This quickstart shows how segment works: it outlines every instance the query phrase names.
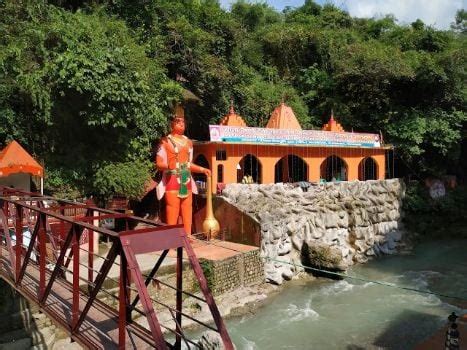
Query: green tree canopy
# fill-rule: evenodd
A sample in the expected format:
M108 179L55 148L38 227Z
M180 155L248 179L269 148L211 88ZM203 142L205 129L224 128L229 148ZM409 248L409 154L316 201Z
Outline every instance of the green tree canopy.
M393 16L369 19L353 18L346 12L330 4L322 6L311 0L296 8L288 7L281 13L263 2L236 1L227 11L215 0L86 0L22 1L4 0L0 5L0 143L16 138L45 163L49 177L47 183L51 189L97 194L101 185L119 192L126 177L117 172L115 167L139 174L141 169L149 176L145 161L150 160L150 151L156 139L165 132L170 101L181 97L181 87L192 90L203 102L188 109L189 134L197 138L205 137L208 124L217 122L228 110L232 98L237 110L251 126L264 126L273 109L284 99L292 106L303 127L320 127L333 109L338 120L349 130L383 133L386 141L397 145L397 155L420 174L465 173L465 159L466 117L466 57L465 10L458 11L451 30L438 30L418 20L408 25L400 25ZM135 193L133 183L127 182L129 193ZM103 168L111 177L105 179Z

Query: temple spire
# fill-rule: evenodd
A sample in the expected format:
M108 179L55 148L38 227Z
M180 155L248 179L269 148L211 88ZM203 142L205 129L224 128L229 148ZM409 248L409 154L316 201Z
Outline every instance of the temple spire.
M329 120L328 123L325 124L322 129L324 131L343 132L344 132L344 130L340 123L335 120L334 117L334 113L332 108L331 111L331 115Z
M245 127L247 126L245 122L241 116L236 113L234 108L233 99L231 99L230 102L229 112L222 118L219 125L228 126L236 126Z
M229 114L231 115L235 114L234 103L233 104L233 100L231 97L230 101Z
M283 99L279 106L275 108L270 117L266 126L266 128L283 129L291 129L300 130L302 129L291 107L285 104Z

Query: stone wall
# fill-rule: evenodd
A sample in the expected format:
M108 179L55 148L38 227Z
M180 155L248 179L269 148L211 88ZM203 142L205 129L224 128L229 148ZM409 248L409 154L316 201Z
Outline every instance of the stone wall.
M260 283L264 281L264 268L259 249L256 249L251 251L233 256L222 260L201 260L202 267L213 295L218 295L242 287Z
M264 272L263 259L261 258L259 249L255 249L250 251L241 253L222 260L214 260L200 259L200 263L211 290L214 295L219 295L235 289L260 283L264 281ZM165 303L170 302L175 302L175 294L173 289L162 284L150 283L147 288L150 296ZM200 292L199 283L190 264L185 260L183 267L183 278L182 283L184 291L196 294ZM176 280L175 265L166 266L157 273L156 277L161 281L172 286L176 286ZM102 292L97 295L99 300L114 308L118 309L118 300ZM107 287L113 294L118 295L119 289L114 280L112 284L108 283ZM165 310L164 306L157 304L152 304L156 310ZM130 291L133 298L136 295L134 291ZM134 313L134 317L139 317L139 313ZM149 274L148 270L142 274Z
M405 190L403 182L397 179L389 180L359 181L319 184L312 184L305 193L300 187L287 184L258 185L228 184L223 192L224 199L256 220L261 229L261 255L265 261L264 265L266 280L279 284L304 269L300 266L305 263L332 270L343 270L357 262L364 262L371 256L396 253L403 237L400 220L401 212L401 203Z

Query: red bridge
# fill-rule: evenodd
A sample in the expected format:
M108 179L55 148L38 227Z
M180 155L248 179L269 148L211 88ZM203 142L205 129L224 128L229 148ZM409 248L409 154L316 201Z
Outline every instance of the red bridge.
M143 349L147 348L166 349L180 349L183 342L188 349L200 347L197 343L189 338L182 327L184 319L218 333L226 349L233 349L233 345L207 284L206 279L185 233L182 225L170 226L158 225L153 221L91 206L20 191L9 188L0 188L0 276L27 299L38 304L41 310L55 323L68 331L71 338L86 348L95 349ZM183 310L183 301L187 296L208 305L213 321L208 323L198 320ZM171 249L176 250L176 285L170 285L157 278L158 270ZM183 290L183 260L184 250L199 285L200 293L194 294ZM149 294L147 286L151 283L160 284L173 289L173 300L159 300ZM159 257L148 275L143 275L137 255L158 252ZM99 255L94 246L95 235L100 235L112 244L106 256ZM107 229L99 226L99 222L108 219L118 220L122 225L121 231ZM170 313L172 326L165 326L159 317L162 309ZM114 280L118 285L118 294L103 288L107 280ZM115 299L115 303L104 302L97 297L103 294ZM118 279L113 279L109 273L112 268L119 270ZM84 268L87 272L84 277L78 272Z

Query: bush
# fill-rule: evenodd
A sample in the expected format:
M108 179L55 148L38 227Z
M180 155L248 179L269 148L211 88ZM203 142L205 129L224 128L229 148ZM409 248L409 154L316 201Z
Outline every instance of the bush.
M442 237L450 236L457 237L467 237L467 229L465 226L465 219L467 216L467 187L458 187L451 190L447 190L446 196L436 199L431 198L427 188L418 183L408 185L403 207L405 215L404 222L409 230L425 236Z
M145 187L151 176L152 165L150 162L136 161L130 162L110 163L97 170L93 183L94 189L94 193L100 198L98 199L106 200L110 198L114 195L119 195L127 197L129 199L141 199L145 192Z

